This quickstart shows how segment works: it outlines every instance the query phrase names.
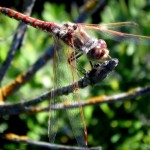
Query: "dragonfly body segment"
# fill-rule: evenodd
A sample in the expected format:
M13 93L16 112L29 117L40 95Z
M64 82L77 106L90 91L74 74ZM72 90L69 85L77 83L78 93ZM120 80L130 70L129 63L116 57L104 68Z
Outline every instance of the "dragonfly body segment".
M2 7L0 7L0 12L10 17L23 22L41 30L43 30L51 33L52 32L53 34L57 34L58 31L56 31L56 27L59 31L60 27L60 26L56 24L51 22L47 22L36 19L23 14L8 8Z
M69 22L62 25L59 25L52 22L47 22L36 19L23 14L8 8L2 7L0 7L0 12L4 14L17 20L19 20L34 27L44 31L46 31L57 37L63 41L66 44L73 48L76 52L77 53L68 60L72 61L77 58L83 54L86 54L89 59L93 61L97 61L97 62L101 61L105 59L109 56L109 52L107 48L106 42L104 40L100 39L91 38L87 33L82 27L80 24L77 24Z

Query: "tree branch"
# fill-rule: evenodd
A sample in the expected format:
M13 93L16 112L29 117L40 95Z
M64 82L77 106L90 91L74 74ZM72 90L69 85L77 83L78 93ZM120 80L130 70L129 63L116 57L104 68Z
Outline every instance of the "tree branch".
M86 73L87 74L78 81L71 84L67 86L56 89L49 91L38 97L31 100L25 101L24 102L22 101L18 103L8 104L6 104L0 105L0 114L6 114L6 113L11 115L12 114L17 114L25 112L27 112L28 108L28 106L35 105L47 99L48 101L51 97L51 95L60 96L64 95L68 95L68 94L73 92L74 90L75 85L79 84L78 85L78 88L85 88L86 86L95 84L102 81L109 73L113 71L118 64L118 60L116 59L111 59L111 60L103 62L102 64L96 64L92 70Z
M150 86L145 86L147 87L139 87L128 91L123 93L117 94L110 96L104 96L106 95L94 97L89 99L85 101L82 100L80 103L81 106L84 107L88 106L99 105L105 103L114 103L119 101L123 101L138 98L136 97L143 96L149 94L150 94ZM78 102L75 102L70 104L60 103L56 104L55 107L52 105L51 109L57 109L55 110L65 109L69 109L77 107L79 107L79 106ZM26 112L31 113L35 113L45 111L49 111L49 106L43 107L38 106L40 107L38 107L34 106L32 107L28 107L26 108Z
M106 0L100 0L102 1L98 0L90 0L86 2L85 5L83 5L80 9L80 14L77 19L74 20L75 23L82 23L86 21L87 18L88 20L89 16L90 16L95 12L98 10L99 10L99 14L102 10L102 7L103 9L107 2Z
M9 134L6 134L0 137L2 138L9 141L16 143L22 143L33 146L37 146L39 149L39 147L44 148L54 149L65 150L102 150L102 148L100 147L90 147L92 148L85 147L81 147L69 146L57 144L51 144L47 142L35 141L31 141L30 138L29 140L27 136L21 136L11 133L7 133Z

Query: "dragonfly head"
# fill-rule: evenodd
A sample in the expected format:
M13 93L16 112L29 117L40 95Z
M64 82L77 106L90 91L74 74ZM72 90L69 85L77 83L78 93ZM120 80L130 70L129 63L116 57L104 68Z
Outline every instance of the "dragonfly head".
M95 47L94 47L88 51L87 56L89 60L95 61L99 62L104 60L109 57L109 50L107 49L107 45L105 41L101 39L99 39Z

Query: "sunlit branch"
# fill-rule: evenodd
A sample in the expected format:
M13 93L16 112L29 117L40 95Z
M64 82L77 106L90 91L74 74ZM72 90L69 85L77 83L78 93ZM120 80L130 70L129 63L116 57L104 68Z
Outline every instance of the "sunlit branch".
M91 98L85 101L82 100L80 103L80 104L82 107L95 105L99 105L105 103L115 103L119 101L122 101L135 99L140 96L144 96L148 94L150 94L150 86L145 86L147 87L141 87L135 88L133 89L123 93L117 94L110 96L106 96L104 95ZM77 107L79 107L79 106L78 102L76 102L69 104L63 103L59 103L55 105L55 107L52 106L51 108L54 109L58 109L56 110L63 109L69 109ZM45 111L49 111L49 106L43 107L39 107L41 106L37 107L33 106L34 107L28 107L28 109L26 111L29 113L35 113Z
M103 95L103 96L94 97L85 101L81 101L81 105L84 107L85 106L97 105L105 103L113 103L121 101L129 100L134 99L140 96L143 96L147 94L150 94L150 86L145 86L147 87L139 87L135 88L123 93L117 94L111 96L107 96ZM70 104L65 105L65 103L60 104L56 104L54 108L57 109L62 109L71 108L78 107L78 103L76 101L75 103L68 105ZM48 110L47 107L46 109Z
M11 133L7 134L5 134L2 138L10 141L16 143L20 143L20 142L28 145L35 146L43 148L55 149L64 150L102 150L102 148L100 147L90 147L92 148L84 147L83 148L81 147L70 146L55 144L51 144L47 142L36 141L32 141L25 136L19 136L15 134Z
M42 68L53 56L53 46L50 46L47 51L45 51L43 55L40 57L38 59L35 63L28 68L28 70L17 76L15 80L14 80L9 84L6 86L2 88L1 87L2 94L4 98L5 99L20 88L20 87L26 83L34 76L36 72Z
M83 77L78 81L67 86L63 87L53 90L49 91L38 97L27 101L22 101L18 103L8 104L6 104L0 105L0 114L16 114L26 112L28 112L28 107L34 105L35 105L45 100L47 100L51 99L51 95L60 96L64 95L68 95L68 94L73 92L74 90L75 85L79 84L78 85L79 88L84 88L89 85L93 85L97 83L102 81L109 73L113 71L118 64L118 60L116 59L111 59L111 60L103 62L102 64L96 64L91 71L87 72L84 77Z

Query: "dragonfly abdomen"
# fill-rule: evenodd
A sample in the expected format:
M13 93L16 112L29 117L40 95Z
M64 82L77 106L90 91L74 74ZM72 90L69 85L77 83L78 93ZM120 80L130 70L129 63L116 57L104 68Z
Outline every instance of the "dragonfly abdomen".
M19 20L25 23L26 24L28 24L36 28L52 33L55 28L60 28L59 25L55 24L56 23L42 21L31 17L18 12L8 8L2 7L0 7L0 12L8 16L17 20Z

